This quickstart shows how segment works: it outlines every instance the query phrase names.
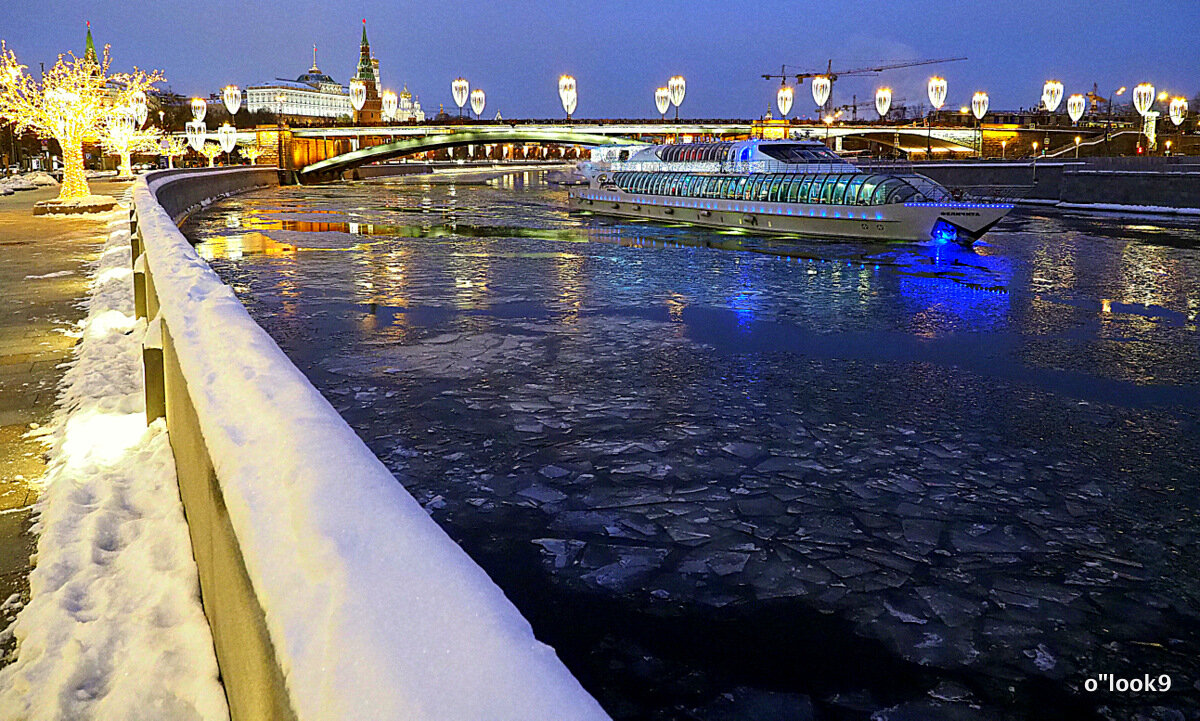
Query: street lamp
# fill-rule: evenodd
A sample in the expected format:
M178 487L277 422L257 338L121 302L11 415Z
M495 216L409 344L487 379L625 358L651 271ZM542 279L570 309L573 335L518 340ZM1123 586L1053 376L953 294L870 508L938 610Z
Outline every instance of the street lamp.
M685 97L686 91L686 82L683 76L679 75L675 75L669 79L667 87L669 92L671 102L675 107L675 118L677 122L679 118L679 107L682 103Z
M981 121L988 109L990 101L988 94L982 91L973 93L971 105L971 110L977 121L979 140L979 157L982 158L983 141Z
M207 106L206 102L200 98L192 98L190 101L190 108L195 122L201 122L205 119Z
M361 111L365 104L366 98L366 85L362 80L356 79L352 79L349 84L349 94L352 105L355 111Z
M577 84L575 78L570 75L565 74L559 77L558 90L561 103L569 121L573 112L577 106Z
M817 107L818 111L822 111L830 97L832 85L830 78L823 76L812 77L811 90L813 99Z
M145 122L148 114L147 97L144 91L138 90L131 96L132 108L137 127L141 127Z
M1001 141L1002 149L1002 160L1006 159L1006 152L1007 140L1003 140Z
M282 124L283 114L283 106L286 96L282 92L276 94L275 99L277 103L277 151L278 167L282 170L284 167L284 162L282 150L282 134L283 128ZM351 96L353 102L353 96L354 80L351 83ZM361 109L361 105L356 110Z
M1188 110L1188 103L1185 97L1175 97L1170 101L1169 112L1170 118L1173 124L1178 127L1185 120Z
M671 104L671 96L668 87L660 87L655 90L654 98L656 107L661 116L661 120L665 122L665 115Z
M927 88L927 95L934 110L934 114L943 107L947 96L948 85L946 80L938 76L934 76L928 79ZM926 158L929 159L931 155L932 117L927 122L927 154Z
M1076 135L1074 139L1075 147L1075 158L1078 159L1079 155L1079 149L1081 142L1081 136Z
M782 117L786 118L793 105L794 97L794 93L793 88L785 83L778 89L776 99L778 108Z
M236 146L236 129L228 123L224 123L218 130L218 140L221 148L227 155L227 164L231 164L231 153Z
M1049 113L1054 113L1061 102L1063 96L1064 88L1063 84L1056 80L1049 80L1044 84L1042 96L1042 101L1045 108Z
M1134 106L1142 119L1142 123L1139 135L1144 134L1146 123L1152 108L1155 97L1155 87L1149 83L1141 83L1133 89L1132 93L1133 97Z
M1077 124L1084 114L1086 103L1085 97L1081 94L1072 94L1067 101L1067 109L1068 115L1074 124Z
M389 122L394 120L398 107L398 96L392 91L388 90L381 93L381 108L383 120Z
M875 96L875 106L881 121L885 118L890 109L892 98L892 90L887 87L882 87L877 89Z
M239 87L235 85L228 85L223 88L222 97L224 104L232 119L241 107L241 92Z
M452 96L455 103L459 109L459 116L461 119L463 112L463 107L467 102L469 97L470 87L469 82L464 78L460 77L452 81Z
M477 88L470 93L470 102L472 111L476 114L477 119L479 119L486 102L486 97L485 92L481 89Z

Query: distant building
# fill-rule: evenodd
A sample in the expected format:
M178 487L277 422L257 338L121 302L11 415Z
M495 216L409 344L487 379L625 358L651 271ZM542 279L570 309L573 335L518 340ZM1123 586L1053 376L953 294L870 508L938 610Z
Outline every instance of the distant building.
M246 89L246 108L249 112L264 111L272 113L282 112L283 116L296 117L350 118L354 113L347 88L320 71L316 61L315 47L312 67L293 81L278 78L271 82L251 86ZM283 96L282 104L276 97Z

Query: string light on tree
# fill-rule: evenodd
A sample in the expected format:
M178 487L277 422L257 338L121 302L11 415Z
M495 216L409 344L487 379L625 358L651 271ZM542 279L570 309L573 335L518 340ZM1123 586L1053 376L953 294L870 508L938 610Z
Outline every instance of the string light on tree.
M173 157L183 157L188 144L186 139L182 137L173 135L171 136L166 136L160 141L159 150L159 154L167 156L168 160L169 168L173 168Z
M222 151L221 147L219 144L212 142L206 142L199 151L201 155L208 158L210 168L215 166L215 158L219 156Z
M262 156L266 150L256 143L253 145L244 145L240 150L241 155L248 160L251 165L256 165L258 158Z
M131 155L138 152L152 152L158 150L160 131L156 128L140 129L136 121L136 112L132 106L120 106L114 108L106 119L99 138L102 148L109 154L118 155L119 161L117 178L133 179Z
M59 144L63 154L63 178L58 199L63 201L80 199L90 195L83 164L83 144L98 141L113 107L133 107L135 93L144 92L164 79L159 71L109 74L110 57L107 45L99 59L90 53L81 59L71 54L58 57L57 63L36 80L18 63L14 53L0 40L0 116L14 123L16 131L29 130L44 138L54 138Z

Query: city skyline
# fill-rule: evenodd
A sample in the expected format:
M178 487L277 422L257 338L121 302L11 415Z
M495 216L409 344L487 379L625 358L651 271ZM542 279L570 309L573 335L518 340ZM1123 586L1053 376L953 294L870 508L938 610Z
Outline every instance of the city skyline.
M654 117L653 91L675 73L688 78L688 92L680 114L685 117L757 117L773 106L777 82L760 78L786 62L789 72L819 70L832 58L834 69L933 58L966 56L969 60L838 80L833 103L867 102L877 85L892 86L898 103L924 104L924 79L935 72L949 79L948 108L967 105L974 90L988 91L995 110L1036 106L1045 79L1061 79L1069 93L1097 90L1105 98L1116 88L1147 81L1170 93L1194 97L1200 60L1188 51L1188 37L1167 29L1200 25L1200 8L1191 3L1148 2L1137 15L1093 17L1087 3L1072 1L1050 8L1025 0L966 7L931 16L934 28L910 22L920 3L862 1L852 14L833 2L812 2L803 17L783 2L758 3L758 13L711 4L662 3L652 20L630 2L611 3L601 8L562 8L535 1L488 8L465 2L400 8L377 2L356 2L330 7L315 3L262 2L254 17L279 13L305 20L264 32L231 2L218 0L201 17L185 8L139 2L126 5L135 22L113 23L100 2L64 2L55 25L37 21L42 9L24 5L9 12L14 27L28 27L30 32L5 39L25 65L51 64L59 52L82 52L84 25L90 18L97 45L111 45L115 68L162 68L173 91L186 95L208 95L231 83L245 86L298 75L311 64L312 45L317 45L320 69L345 85L356 66L361 20L364 16L386 88L398 91L405 82L432 116L440 105L454 113L449 81L461 75L488 92L487 116L500 112L506 117L555 117L563 114L555 91L558 75L569 72L579 83L579 117ZM794 116L811 116L814 107L807 83L797 89ZM803 18L792 24L765 21L782 15ZM1084 39L1104 35L1106 43L1084 43ZM160 32L164 28L183 27L184 32Z

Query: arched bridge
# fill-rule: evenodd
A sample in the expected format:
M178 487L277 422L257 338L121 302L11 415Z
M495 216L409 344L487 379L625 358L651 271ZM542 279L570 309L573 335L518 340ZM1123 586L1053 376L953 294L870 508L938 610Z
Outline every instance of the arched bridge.
M539 129L514 127L510 129L492 130L469 130L412 137L363 148L322 160L300 169L297 176L302 183L323 182L339 178L342 172L367 164L427 151L469 145L483 145L513 143L533 143L571 145L592 147L601 145L636 144L640 141L602 134L573 131L569 129Z

